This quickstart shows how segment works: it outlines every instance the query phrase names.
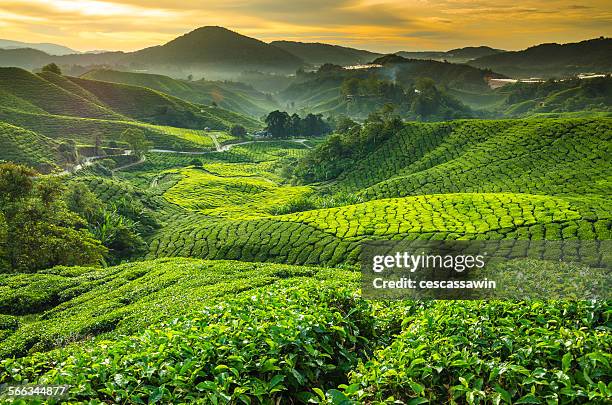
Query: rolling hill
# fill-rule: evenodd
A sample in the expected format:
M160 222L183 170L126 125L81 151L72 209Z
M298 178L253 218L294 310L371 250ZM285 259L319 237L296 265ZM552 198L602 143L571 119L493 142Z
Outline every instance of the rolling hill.
M50 55L56 55L58 56L71 54L75 54L80 53L72 49L65 46L51 43L30 43L12 40L0 39L0 49L21 49L26 48L35 49L46 53Z
M15 110L19 105L31 113L33 107L53 115L125 121L131 119L153 124L170 125L195 129L207 127L214 129L227 129L233 124L241 124L248 128L254 128L260 126L255 120L214 106L205 106L196 104L144 87L56 75L48 72L36 75L19 68L0 68L0 89L6 97L0 105L1 108Z
M580 73L612 73L612 38L602 38L592 39L574 43L559 44L553 43L534 46L521 51L511 51L482 57L468 62L473 66L492 70L508 76L518 78L541 77L545 78L574 76Z
M72 92L73 88L68 90L59 85L67 82L59 77L54 83L47 80L42 76L33 74L25 70L17 68L0 68L0 88L5 93L36 106L50 114L54 114L89 118L112 119L120 119L125 117L112 110L109 106L98 104L89 99L83 97L83 92L76 94ZM3 102L1 107L12 108L11 104Z
M366 199L373 199L461 192L478 193L505 192L569 196L583 195L603 196L612 191L608 178L610 170L606 157L612 134L610 118L579 119L534 119L481 121L475 120L425 124L407 124L404 130L384 141L374 150L364 155L358 155L350 161L331 186L331 190L356 192ZM563 151L563 160L557 155Z
M394 53L408 59L427 59L439 61L447 61L453 63L464 63L474 59L487 56L501 53L505 51L485 46L479 46L475 47L467 47L454 49L447 51L401 51Z
M214 106L196 104L144 87L57 75L49 72L34 74L19 68L0 68L0 122L11 125L3 129L3 151L0 158L29 164L48 172L52 165L61 163L55 153L58 144L66 140L74 140L80 148L86 149L101 139L103 147L122 141L121 134L128 128L141 129L157 149L208 150L214 148L215 144L206 128L219 131L228 130L233 124L240 124L249 129L261 128L261 124L252 118ZM220 142L229 139L227 135L218 133Z
M12 125L0 121L0 161L8 161L23 164L34 168L43 173L48 173L59 167L60 160L57 149L59 143L54 140L31 131Z
M541 83L523 83L519 82L499 88L496 93L504 97L504 102L498 108L504 115L515 116L539 114L546 114L550 115L572 113L577 114L587 114L608 113L612 112L612 78L609 76L586 79L551 80Z
M282 49L250 37L245 36L221 27L206 26L196 29L165 44L148 48L133 52L111 52L76 54L57 56L33 49L0 49L0 66L19 67L29 69L35 69L52 62L61 65L99 65L120 67L123 71L128 68L171 74L177 77L186 77L190 74L225 77L234 76L244 71L255 70L270 72L292 73L305 63L300 58Z
M209 81L203 80L193 81L173 79L167 76L150 74L97 69L90 71L80 77L87 79L126 84L145 87L195 103L209 105L214 102L222 108L258 118L279 107L272 97L241 83L224 81Z
M321 65L328 63L344 66L362 64L367 63L380 56L381 54L359 49L321 43L308 43L292 41L273 41L270 44L295 55L306 62L312 65Z

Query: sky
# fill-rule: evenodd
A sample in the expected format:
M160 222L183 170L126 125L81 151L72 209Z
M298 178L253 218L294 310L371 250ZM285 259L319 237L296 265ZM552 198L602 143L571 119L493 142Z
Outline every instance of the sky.
M612 37L612 0L607 0L485 1L452 0L440 1L418 0L194 0L187 1L169 0L0 0L0 38L31 42L49 42L58 43L80 51L101 49L130 51L164 43L195 28L208 25L222 26L267 42L282 39L309 42L323 42L383 52L426 50L447 50L459 47L485 45L501 49L514 50L545 42L572 42L602 36Z

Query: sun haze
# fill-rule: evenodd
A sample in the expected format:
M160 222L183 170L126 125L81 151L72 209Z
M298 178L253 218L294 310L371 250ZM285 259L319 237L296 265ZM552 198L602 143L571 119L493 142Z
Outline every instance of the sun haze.
M612 12L609 0L597 0L586 3L573 0L532 1L394 0L268 0L245 1L241 0L180 2L167 0L0 0L0 38L31 42L55 42L81 51L94 49L133 50L166 42L199 26L210 25L222 26L265 41L281 39L339 44L382 52L402 50L442 50L471 45L484 45L511 50L545 42L569 42L612 34Z

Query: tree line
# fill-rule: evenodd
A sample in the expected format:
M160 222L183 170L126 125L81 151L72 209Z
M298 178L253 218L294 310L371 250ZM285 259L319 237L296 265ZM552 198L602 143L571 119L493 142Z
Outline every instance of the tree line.
M396 105L387 104L380 109L370 114L362 125L346 117L339 117L334 120L335 133L331 135L322 143L310 151L308 155L286 167L284 175L295 182L306 184L334 179L340 175L343 171L351 168L354 164L354 159L376 149L380 145L391 136L403 128L404 124L396 110Z
M330 123L324 119L321 114L309 114L303 118L295 113L291 115L284 111L277 110L272 112L265 118L266 130L270 136L275 138L298 137L309 137L320 136L329 133L332 129Z

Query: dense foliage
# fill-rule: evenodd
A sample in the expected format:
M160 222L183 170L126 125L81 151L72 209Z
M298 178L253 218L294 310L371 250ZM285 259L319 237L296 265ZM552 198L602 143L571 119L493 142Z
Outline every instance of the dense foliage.
M76 214L70 211L61 197L65 188L57 178L33 179L35 173L26 167L10 163L0 164L0 270L4 272L11 271L32 272L59 264L70 265L94 264L100 262L106 250L87 229L85 221Z
M309 114L302 118L297 114L290 115L286 112L282 112L277 110L269 113L265 119L266 126L266 130L273 138L298 137L312 137L324 135L330 131L330 126L323 118L321 114Z
M551 80L539 83L524 83L520 82L502 87L497 92L505 96L504 104L499 108L504 114L515 116L524 114L545 113L560 113L575 112L588 113L589 111L606 112L612 111L612 80L610 76L587 79Z
M203 403L268 403L305 402L339 404L362 403L540 403L544 401L558 403L603 403L612 397L609 385L611 350L609 308L603 303L575 302L461 302L371 302L360 298L355 288L356 274L344 271L264 265L251 270L243 263L182 260L158 261L154 270L145 271L147 265L131 265L104 271L119 282L127 271L142 284L141 293L132 297L120 329L133 331L132 336L112 336L92 343L0 362L0 383L69 384L69 399L138 403L198 402ZM58 307L57 317L71 305L79 305L81 314L114 299L98 292L112 287L112 281L101 288L88 283L89 292L75 292L77 297ZM138 330L142 315L159 316L143 303L158 302L165 310L186 315L175 320ZM56 282L76 285L77 279L86 279L91 270L59 268L48 275L56 274ZM148 293L145 287L161 276L164 281L177 280L179 286L167 282L159 292ZM5 330L19 329L19 317L4 319ZM213 276L214 289L198 283L199 278ZM180 297L171 298L177 288L184 292ZM88 329L95 335L108 329ZM88 303L87 298L96 294L96 302ZM244 283L245 292L240 292L237 284ZM79 323L69 323L68 328L78 327Z
M353 156L361 156L369 151L377 148L404 126L401 119L397 116L393 105L389 104L379 111L370 115L363 126L357 125L351 121L342 121L337 124L339 133L332 135L304 158L295 169L293 175L307 183L332 179L351 166Z

